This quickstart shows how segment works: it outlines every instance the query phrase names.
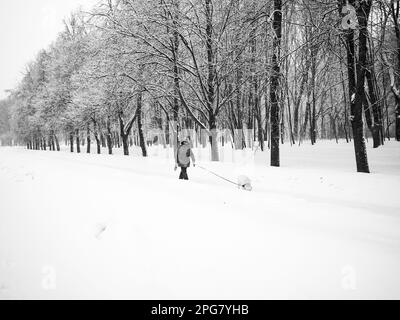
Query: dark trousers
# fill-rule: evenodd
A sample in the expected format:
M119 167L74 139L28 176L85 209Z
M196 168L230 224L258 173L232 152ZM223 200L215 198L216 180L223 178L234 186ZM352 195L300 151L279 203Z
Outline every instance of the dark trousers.
M187 172L187 168L183 167L181 167L181 172L179 178L181 180L189 180Z

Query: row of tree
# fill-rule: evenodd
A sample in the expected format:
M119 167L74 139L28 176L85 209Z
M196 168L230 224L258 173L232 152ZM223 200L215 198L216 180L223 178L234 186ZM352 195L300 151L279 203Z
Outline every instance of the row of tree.
M76 12L65 24L65 29L50 47L42 51L28 67L21 83L0 106L0 135L12 131L14 139L32 149L60 150L60 139L68 141L71 149L79 152L84 138L89 153L93 138L99 154L103 145L111 155L114 147L122 147L126 156L133 143L141 147L143 156L147 156L148 131L154 128L164 133L163 144L176 146L180 129L190 129L207 133L213 161L219 160L219 129L230 130L234 148L245 148L250 143L241 137L241 131L251 131L260 149L271 148L271 166L280 165L279 148L281 143L297 144L309 138L314 145L320 139L345 139L354 141L358 172L369 172L364 135L371 137L375 148L394 136L400 141L400 61L399 1L389 0L295 0L291 1L273 0L104 0L89 12Z

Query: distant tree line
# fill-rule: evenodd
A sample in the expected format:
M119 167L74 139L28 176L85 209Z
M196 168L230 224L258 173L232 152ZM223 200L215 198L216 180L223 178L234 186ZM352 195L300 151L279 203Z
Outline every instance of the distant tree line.
M138 145L146 157L148 144L154 142L175 148L181 131L187 129L197 132L206 132L207 140L198 135L202 143L210 147L213 162L219 160L219 148L227 139L217 133L220 129L230 132L230 140L235 149L257 146L260 150L271 149L271 165L280 166L279 148L281 143L300 144L307 140L314 144L320 139L345 139L354 143L358 172L369 172L365 137L370 138L375 149L392 137L400 142L400 50L399 1L389 0L295 0L291 1L273 0L104 0L88 13L76 12L66 21L64 30L50 47L41 51L33 62L28 65L22 81L0 105L0 136L3 144L10 144L12 140L31 149L60 150L60 143L67 143L72 152L80 152L83 145L89 153L93 141L99 154L105 147L110 155L114 148L123 148L124 154L129 155L131 145ZM155 129L163 133L161 139L149 140L148 132Z

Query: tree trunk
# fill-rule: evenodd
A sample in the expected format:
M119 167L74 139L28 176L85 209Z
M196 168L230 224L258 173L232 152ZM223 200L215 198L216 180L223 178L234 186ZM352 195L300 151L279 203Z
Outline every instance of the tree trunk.
M385 136L390 142L390 138L389 123L390 123L389 116L389 105L387 99L387 79L384 70L384 65L382 62L381 66L381 70L383 87L383 97L384 97L383 101L385 112L385 118L386 122L385 131Z
M297 97L294 108L294 130L293 128L294 134L296 139L300 140L301 138L301 131L299 115L300 111L301 100L303 96L307 83L308 85L309 79L309 70L311 66L311 60L307 59L305 68L303 71L303 75L298 96Z
M70 142L70 152L73 153L74 151L74 137L73 132L70 132L69 138Z
M89 125L87 127L87 153L90 154L91 152L91 138L90 134L91 136Z
M111 124L109 118L107 121L107 136L106 136L108 151L109 155L112 155L113 153L112 133L111 128Z
M51 133L49 137L50 149L51 151L55 151L55 148L54 135Z
M342 86L343 90L344 112L344 127L346 142L349 143L348 128L348 123L347 98L345 82L343 73L342 64L342 59L340 59L340 63L341 79ZM332 92L331 93L332 95Z
M272 65L272 69L270 81L270 90L271 112L271 166L280 167L280 149L279 140L280 139L279 116L280 112L279 107L280 105L278 96L280 84L279 85L280 73L280 48L282 32L282 0L274 0L274 13L273 26L274 32Z
M312 109L310 113L311 118L310 123L310 139L313 146L316 142L316 106L315 90L316 72L316 50L314 45L313 44L311 56L312 54L312 69L311 73L312 77L311 79L312 87Z
M94 119L93 121L93 129L94 129L93 131L96 142L97 148L97 154L101 154L101 142L99 136L97 123Z
M395 114L396 118L395 137L397 141L400 141L400 113L399 109L400 103L400 93L399 91L394 84L394 80L392 80L391 90L395 98L396 110Z
M395 9L395 1L391 0L390 4L393 21L395 27L395 31L397 43L397 86L399 86L400 58L400 35L399 14L400 10L399 9L400 4L398 0L396 2L397 7ZM400 94L397 88L394 80L391 81L392 91L395 97L396 104L395 111L395 137L397 141L400 141ZM391 77L394 77L393 73Z
M213 5L211 0L205 0L205 4L206 24L206 46L207 66L208 70L207 85L207 99L206 103L208 111L209 119L209 127L211 135L209 139L211 146L211 161L219 161L218 143L217 139L216 124L216 116L214 108L215 98L215 91L216 67L215 62L214 39L213 14Z
M379 108L381 108L380 103L377 98L375 91L371 73L371 71L367 69L366 72L367 81L370 100L373 117L374 122L369 126L373 139L373 148L377 148L382 145L382 139L381 132L382 124L382 120L380 116ZM368 110L369 115L370 117L370 110Z
M171 146L170 137L170 119L168 114L166 114L166 118L165 131L165 139L166 145L167 145Z
M119 115L120 131L120 136L122 140L123 152L125 156L129 156L129 150L128 135L130 135L125 132L125 124L122 117L122 114Z
M262 121L260 105L259 104L256 115L257 124L257 128L258 140L261 151L264 151L264 138L263 125Z
M256 39L257 28L258 27L254 26L251 32L250 39L251 37L251 51L252 55L251 62L251 86L249 101L250 106L253 110L257 124L257 132L259 145L262 151L264 151L264 143L262 123L260 103L259 94L259 88L258 79L256 73L256 67L257 45L257 37ZM252 8L253 14L257 14L256 13L255 7Z
M360 4L357 14L360 29L359 34L359 55L357 63L357 67L355 70L355 54L354 31L351 29L346 32L346 46L347 54L349 86L351 109L351 116L356 162L358 172L369 173L369 168L365 141L364 136L363 120L362 116L363 112L363 103L365 92L364 88L365 80L366 57L367 45L367 29L368 18L372 2L371 0L368 0ZM354 0L349 3L354 6Z
M138 95L137 100L137 121L138 127L139 141L142 152L143 157L147 157L147 151L146 142L144 136L142 118L142 95L141 91Z
M179 114L180 106L179 101L180 93L180 70L178 65L179 49L180 44L179 35L179 25L178 21L179 17L179 1L174 1L173 5L172 22L173 26L172 37L173 38L172 43L171 51L173 59L173 91L174 95L172 113L173 123L170 122L169 115L167 114L166 134L167 144L171 145L172 142L174 150L174 154L177 150L178 146L178 136ZM142 142L140 140L140 144L142 148L142 152L144 156L147 155L147 150L145 150L145 146L142 146ZM172 129L172 141L170 141L170 129ZM139 140L142 139L139 131Z
M106 148L106 138L105 140L104 135L100 130L100 134L99 132L101 141L101 146L104 148Z
M123 151L125 156L129 156L129 146L128 135L123 134L122 136L121 134L122 143L123 147Z
M98 136L98 134L96 134L95 137L97 148L97 154L101 154L101 142Z
M77 149L77 153L80 153L81 152L80 145L80 135L79 130L76 130L76 141Z
M54 138L56 145L56 149L59 153L60 149L60 146L59 141L57 135L54 134Z

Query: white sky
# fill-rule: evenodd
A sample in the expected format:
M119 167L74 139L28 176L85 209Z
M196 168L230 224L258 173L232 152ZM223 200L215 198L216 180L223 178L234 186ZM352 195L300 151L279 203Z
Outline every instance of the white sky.
M69 16L70 12L82 6L84 9L88 9L98 2L98 0L0 0L0 99L7 95L5 90L14 88L21 79L26 65L33 60L38 52L49 45L56 39L58 33L63 30L62 20Z

